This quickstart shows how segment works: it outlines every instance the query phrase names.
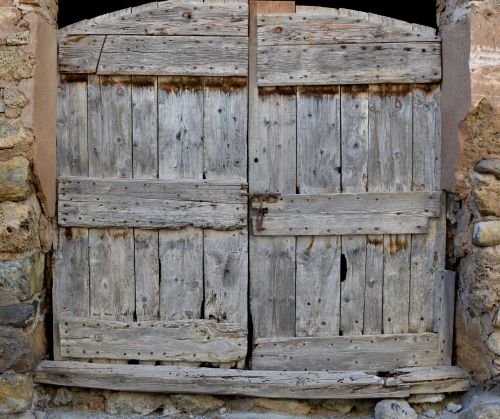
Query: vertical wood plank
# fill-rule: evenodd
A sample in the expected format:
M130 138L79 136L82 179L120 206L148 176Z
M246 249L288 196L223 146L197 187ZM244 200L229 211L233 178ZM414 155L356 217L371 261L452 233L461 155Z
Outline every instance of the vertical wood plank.
M58 238L58 244L54 262L53 307L54 355L55 359L62 359L60 351L58 319L63 315L80 316L89 316L89 272L88 249L88 230L75 228L59 229ZM58 91L57 126L57 172L59 176L88 176L87 110L87 77L76 76L66 76L61 78Z
M364 86L342 86L342 130L341 134L342 142L342 192L347 193L354 193L367 192L368 137L368 88ZM341 284L341 328L343 336L363 334L364 322L366 275L366 253L367 241L366 236L343 236L342 241L342 254L345 258L345 276ZM378 300L366 302L370 305L378 303Z
M157 91L157 77L140 77L132 77L132 108L133 130L133 178L158 178L158 138ZM155 320L159 319L159 297L160 289L159 266L159 236L157 231L134 229L134 238L136 297L136 318L140 321Z
M414 90L413 117L413 191L428 191L440 189L440 127L441 123L440 112L440 87L432 85L415 85ZM427 235L412 235L410 300L409 331L413 332L428 331L432 330L433 319L437 314L434 310L434 281L438 272L444 270L444 246L440 246L441 236L445 236L445 229L440 228L441 224L441 219L430 219ZM440 218L444 220L445 214L444 210Z
M90 76L88 90L88 130L89 152L89 176L108 178L132 178L132 109L130 77L106 77ZM135 304L134 250L133 229L90 229L89 234L90 294L90 315L120 320L130 320L134 318ZM98 362L112 362L105 359Z
M292 88L279 88L277 89L261 89L256 103L251 112L256 112L252 119L254 125L250 127L249 146L249 184L251 192L269 192L296 193L296 90ZM254 338L295 335L295 237L250 237L250 286L251 312L254 329Z
M444 271L436 274L435 285L436 304L435 311L436 315L434 321L434 330L439 334L438 349L438 354L440 358L441 365L452 365L454 319L455 311L456 276L455 272L449 271Z
M369 178L373 178L375 184L380 185L383 192L411 191L412 171L412 97L411 86L401 85L372 85L370 89L369 121L370 139ZM384 274L383 297L383 333L408 333L409 304L411 236L407 235L384 236Z
M297 187L300 193L310 194L321 193L340 193L340 89L336 86L314 88L299 88L297 96ZM340 238L335 236L298 237L296 247L296 336L327 336L338 335L340 320Z
M203 179L203 83L201 79L182 77L163 77L158 79L159 157L159 178L164 179ZM187 228L180 230L161 230L159 240L160 273L160 318L164 320L199 319L202 315L203 297L203 231L199 229Z
M247 178L247 78L206 78L204 94L204 172L207 180L231 180L240 179L246 182ZM241 323L246 326L248 321L248 229L233 232L204 230L204 294L205 300L204 312L205 318Z

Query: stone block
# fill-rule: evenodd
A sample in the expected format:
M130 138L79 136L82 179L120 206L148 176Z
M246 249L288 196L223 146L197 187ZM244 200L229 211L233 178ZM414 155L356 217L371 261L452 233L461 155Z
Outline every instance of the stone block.
M473 242L476 246L484 247L495 246L500 244L500 221L485 221L483 222L479 222L474 225ZM500 195L499 200L500 202Z
M4 162L0 162L0 202L9 201L21 201L26 199L30 193L30 185L29 181L30 177L30 163L25 157L18 156Z
M112 393L107 399L105 408L108 413L116 415L132 415L137 414L143 416L149 415L157 410L162 409L167 405L171 406L171 404L168 396L164 395L145 394L135 393Z
M41 253L37 253L23 260L0 262L0 306L10 305L25 301L31 298L43 289L44 281L45 255Z
M33 354L30 343L26 335L21 330L8 327L0 327L0 374L8 370L12 370L18 373L24 373L30 371L33 367Z
M375 411L375 419L417 419L417 414L406 401L402 400L383 400L376 404Z
M473 178L474 182L473 189L473 201L478 212L483 216L489 216L500 217L500 207L499 203L500 199L500 180L499 180L492 176L480 175L475 175Z
M13 49L8 47L4 48L0 47L0 78L7 80L21 80L31 77L35 63L35 59L28 53L20 49Z
M185 411L197 415L202 415L219 409L224 406L224 402L221 400L215 397L207 395L190 395L178 394L176 395L171 395L170 398L174 406L180 411Z
M487 347L493 352L497 355L500 355L500 332L493 332L488 338L486 342Z
M20 375L12 372L8 372L0 375L0 414L10 415L22 413L28 410L31 406L33 395L33 382L30 375Z
M30 326L33 324L35 316L36 315L39 303L36 301L32 301L34 302L22 304L18 304L7 306L0 307L0 326L10 326L16 328L25 328Z
M18 46L25 45L29 44L30 35L30 31L24 31L22 32L17 32L7 37L6 41L6 45L11 46Z
M28 104L28 100L24 94L16 87L5 87L3 95L4 97L4 103L8 106L14 108L22 108Z
M38 223L39 217L38 210L26 201L22 203L5 202L0 204L0 252L19 253L26 252L39 249L40 243L38 232L39 227Z
M7 149L15 147L15 146L24 142L30 143L33 142L33 134L29 131L25 129L19 119L9 119L5 114L0 114L0 149ZM1 67L1 61L0 63L0 69Z
M305 416L309 413L311 409L309 405L306 401L295 400L285 399L276 399L258 398L254 400L256 408L271 412L274 412L288 415Z
M475 167L475 171L482 174L492 175L496 177L498 179L500 179L500 160L496 159L491 159L487 160L483 160L478 163Z

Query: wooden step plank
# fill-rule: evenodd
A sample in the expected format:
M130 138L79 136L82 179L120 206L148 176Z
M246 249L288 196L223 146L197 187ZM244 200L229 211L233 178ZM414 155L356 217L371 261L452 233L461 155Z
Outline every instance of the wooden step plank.
M106 39L100 58L97 73L103 75L125 74L140 75L161 75L206 76L246 76L248 71L248 39L237 37L173 37L109 35Z
M67 357L77 357L88 356L93 358L146 360L163 361L230 362L245 359L247 347L247 338L246 325L235 323L219 323L215 321L198 320L127 322L107 321L96 319L65 317L60 320L61 351Z
M257 19L259 43L260 46L269 45L292 45L297 44L304 45L327 44L358 43L387 43L410 42L426 42L439 41L440 39L437 35L428 33L410 30L398 29L384 23L362 19L358 17L341 16L330 13L326 14L318 11L309 13L301 11L294 14L260 14Z
M206 4L194 1L164 1L146 10L126 9L118 16L110 14L100 17L99 21L92 19L83 25L73 25L61 30L73 34L113 34L150 35L202 35L206 36L215 35L248 36L248 6L237 2L233 3Z
M438 334L425 333L421 334L389 335L357 336L340 336L325 338L279 338L257 339L253 351L252 368L260 370L306 370L310 371L327 370L389 371L396 368L415 366L430 366L439 364L439 359L437 351L438 341Z
M218 203L247 203L247 198L241 194L247 190L246 182L242 180L185 180L125 179L110 179L79 177L66 177L59 177L59 201L64 202L70 201L91 202L125 202L124 195L132 199L149 200L188 201Z
M105 35L71 35L67 36L63 35L59 37L58 47L59 45L58 60L60 73L74 73L91 74L96 73L99 60L105 39Z
M424 42L420 43L399 43L316 45L293 45L259 46L257 58L258 86L328 85L337 84L415 83L437 82L441 80L441 45L437 42Z
M133 365L103 365L66 361L43 361L36 367L35 378L36 383L64 386L151 393L164 393L209 394L272 398L313 399L336 399L395 398L404 398L414 394L422 394L436 392L444 393L466 391L469 387L469 375L459 367L440 367L416 368L394 371L391 379L361 372L301 372L253 371L226 369Z

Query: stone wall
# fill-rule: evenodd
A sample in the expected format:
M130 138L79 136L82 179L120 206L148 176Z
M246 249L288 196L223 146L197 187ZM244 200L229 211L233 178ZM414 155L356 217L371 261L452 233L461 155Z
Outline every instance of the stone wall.
M443 39L444 78L443 83L443 153L445 157L444 186L450 191L449 208L450 229L449 234L449 268L458 271L458 290L456 311L455 350L457 364L470 371L478 383L500 377L500 137L500 37L497 32L500 25L500 0L469 1L465 0L442 0L438 6L440 28Z
M45 282L46 272L50 265L51 233L51 219L55 205L55 166L56 46L55 17L57 13L57 2L53 0L0 0L0 414L20 413L30 409L33 401L33 386L31 373L35 365L47 352L47 321L45 313L48 302L48 286Z

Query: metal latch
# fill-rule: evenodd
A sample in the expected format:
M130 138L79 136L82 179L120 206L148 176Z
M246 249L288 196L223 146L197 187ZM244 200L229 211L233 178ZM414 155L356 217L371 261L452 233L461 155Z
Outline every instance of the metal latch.
M272 193L259 192L255 193L242 193L242 196L246 196L253 201L254 199L258 200L259 204L256 226L257 231L261 231L265 230L263 225L264 221L264 216L267 210L263 206L264 202L268 202L271 199L276 199L280 197L282 193Z

